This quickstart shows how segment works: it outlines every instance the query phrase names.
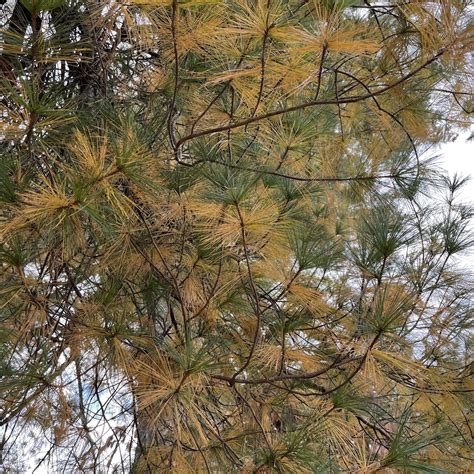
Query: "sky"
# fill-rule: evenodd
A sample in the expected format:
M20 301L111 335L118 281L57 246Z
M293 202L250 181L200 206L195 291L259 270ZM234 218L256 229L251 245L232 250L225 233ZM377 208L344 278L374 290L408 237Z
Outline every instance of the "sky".
M451 178L455 174L462 176L470 176L470 179L464 188L461 194L462 202L474 204L474 140L468 141L469 136L474 133L474 125L472 125L470 130L459 135L455 141L443 144L439 148L436 152L439 157L439 166L444 167ZM462 266L474 273L474 249L465 253L460 257ZM471 226L474 233L474 221Z
M474 140L468 141L467 140L470 134L474 133L474 126L472 126L470 131L460 134L455 141L443 144L439 149L438 152L441 158L439 163L447 170L450 176L456 173L463 176L470 175L472 179L467 185L462 197L474 203Z

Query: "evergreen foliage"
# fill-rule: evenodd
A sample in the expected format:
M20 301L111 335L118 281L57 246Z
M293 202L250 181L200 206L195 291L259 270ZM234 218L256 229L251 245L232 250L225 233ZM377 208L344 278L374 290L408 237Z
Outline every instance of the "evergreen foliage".
M473 242L469 229L472 209L457 198L465 180L444 178L433 161L435 147L471 124L473 21L469 0L402 1L334 0L1 0L0 67L0 468L5 473L42 472L225 473L281 473L470 472L472 468L472 346L473 282L461 259Z

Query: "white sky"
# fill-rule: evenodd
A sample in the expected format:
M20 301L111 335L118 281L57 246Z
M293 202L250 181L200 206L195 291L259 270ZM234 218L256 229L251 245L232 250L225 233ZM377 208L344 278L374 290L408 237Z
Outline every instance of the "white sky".
M474 124L470 130L459 135L455 141L443 144L436 152L440 156L439 165L445 168L451 178L455 174L462 176L470 176L471 180L466 184L461 194L462 201L474 205L474 140L466 141L474 131ZM460 258L462 265L471 272L474 272L474 249L463 254ZM471 226L474 233L474 221Z
M443 144L439 149L439 153L441 156L440 164L445 168L446 168L450 176L457 173L463 176L470 175L473 179L467 186L463 196L470 201L474 201L474 140L468 142L467 139L474 130L474 125L470 131L460 134L454 142Z

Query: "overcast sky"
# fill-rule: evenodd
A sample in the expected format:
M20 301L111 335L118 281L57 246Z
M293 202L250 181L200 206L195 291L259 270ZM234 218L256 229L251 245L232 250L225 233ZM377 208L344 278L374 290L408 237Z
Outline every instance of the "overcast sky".
M453 142L444 144L440 147L438 152L441 156L440 164L448 171L451 176L456 173L464 176L469 175L473 178L472 179L465 189L464 196L469 200L474 201L474 140L468 142L467 139L474 130L474 125L470 132L466 132L458 136L458 138Z
M470 203L474 205L474 140L466 141L474 131L474 124L470 131L460 134L456 140L452 142L443 144L436 152L440 157L439 165L446 169L450 176L457 174L463 176L470 176L471 178L464 188L462 195L462 201ZM474 250L470 250L467 254L464 254L462 258L464 266L468 267L474 273ZM474 233L474 221L472 227Z

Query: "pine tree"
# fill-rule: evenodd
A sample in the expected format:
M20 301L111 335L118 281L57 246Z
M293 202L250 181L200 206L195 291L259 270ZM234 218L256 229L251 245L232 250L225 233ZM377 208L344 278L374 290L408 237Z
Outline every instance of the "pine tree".
M2 472L87 472L181 473L212 472L286 473L467 472L471 469L473 279L461 260L473 241L469 229L472 209L457 198L466 179L444 177L435 162L436 146L468 126L472 105L472 9L467 0L373 2L357 0L138 0L110 2L83 0L2 0L0 44L0 465Z

